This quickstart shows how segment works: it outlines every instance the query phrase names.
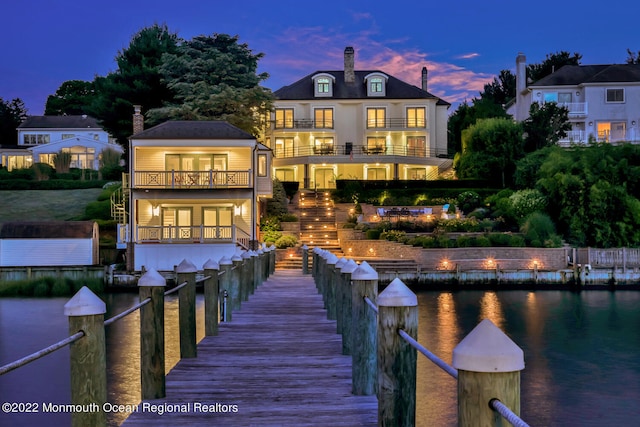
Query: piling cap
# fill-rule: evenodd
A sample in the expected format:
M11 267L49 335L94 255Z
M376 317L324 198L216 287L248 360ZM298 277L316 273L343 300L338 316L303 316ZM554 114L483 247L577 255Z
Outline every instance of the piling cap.
M399 279L395 278L378 296L377 301L378 306L399 307L409 307L418 306L417 296Z
M525 368L523 351L489 319L484 319L454 348L452 363L454 368L467 371L492 373L521 371Z
M203 269L207 269L218 270L219 268L219 264L215 261L211 259L208 259L203 266Z
M373 267L372 267L364 260L352 273L352 280L378 280L379 277L378 274Z
M258 255L258 253L256 251L253 250L249 251L249 252L251 256L252 257L257 257Z
M250 253L247 251L246 251L242 253L242 258L244 259L248 259L252 257Z
M344 266L341 269L341 273L346 273L350 274L354 272L358 267L358 264L352 259L348 259Z
M72 316L81 316L102 314L106 313L106 304L87 287L83 286L64 306L64 315L71 317Z
M338 261L338 259L336 255L330 252L329 252L325 258L326 264L329 265L335 265Z
M265 253L262 248L260 248L255 252L259 255L261 255Z
M220 266L225 265L232 265L232 262L230 258L226 256L224 256L219 260L219 264Z
M233 262L238 262L243 260L242 255L236 252L232 255L231 260Z
M138 287L147 287L166 286L166 279L159 273L155 269L151 268L145 273L141 276L137 283Z
M340 257L342 258L339 258L335 265L335 268L338 269L342 269L346 264L348 262L346 258L344 257Z
M308 250L309 248L306 244L302 244L304 245L300 248L303 250Z
M182 259L184 260L176 267L176 273L193 273L197 272L197 267L191 262L186 259Z

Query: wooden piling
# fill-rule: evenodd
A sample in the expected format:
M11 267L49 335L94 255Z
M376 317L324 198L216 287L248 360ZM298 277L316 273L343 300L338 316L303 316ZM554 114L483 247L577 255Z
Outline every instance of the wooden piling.
M305 243L301 248L302 252L302 270L303 274L309 274L309 254L308 247Z
M231 286L229 292L229 298L231 301L232 309L233 311L241 309L241 283L244 279L242 276L242 269L243 259L241 255L236 253L231 257L233 268L231 278Z
M241 296L242 301L248 301L250 295L254 293L252 278L250 281L251 275L250 276L251 266L251 254L247 251L243 251L242 256L243 261L242 268Z
M395 278L378 297L378 323L377 346L378 384L378 425L393 427L415 427L416 395L417 351L398 334L398 330L403 329L412 338L417 339L418 325L418 304L416 296L400 279Z
M342 291L343 295L341 312L343 313L342 338L342 355L352 355L352 331L353 327L352 314L352 284L351 282L352 274L358 266L353 259L348 259L346 264L341 268L342 282Z
M180 344L180 352L181 358L193 358L197 357L196 329L196 310L195 306L196 302L195 280L197 269L190 261L184 259L176 268L178 286L187 281L187 285L178 291L179 295L179 312Z
M524 367L524 360L523 351L507 336L488 319L483 319L456 347L453 351L452 366L458 370L458 422L460 427L495 427L501 418L488 404L493 399L498 399L516 414L520 415L520 372Z
M224 273L221 277L219 284L221 294L224 295L225 291L229 294L230 289L231 285L231 274L232 262L230 258L223 256L219 261L220 270ZM232 312L231 305L228 300L228 295L226 305L223 295L220 301L224 308L224 321L232 322Z
M209 278L204 281L205 327L205 336L214 336L218 335L219 314L219 280L218 275L219 271L219 267L218 263L210 259L203 265L204 276Z
M153 269L149 269L138 281L139 297L140 301L150 298L150 302L140 308L140 348L141 394L142 400L162 398L166 396L165 371L165 354L164 315L164 295L166 284L165 278Z
M335 276L334 272L336 262L337 264L338 258L334 254L329 252L325 258L324 269L323 275L325 280L326 306L327 310L327 318L330 320L336 320L336 295Z
M83 411L73 411L71 421L72 427L80 427L91 426L102 427L107 425L106 416L102 406L107 402L106 364L106 353L104 323L105 303L85 286L80 289L64 306L64 313L68 318L70 336L83 330L84 336L70 344L71 404L90 409Z
M377 372L376 364L377 316L371 307L364 301L365 295L375 304L377 300L378 276L377 272L365 261L352 272L352 380L353 395L371 395L376 392Z

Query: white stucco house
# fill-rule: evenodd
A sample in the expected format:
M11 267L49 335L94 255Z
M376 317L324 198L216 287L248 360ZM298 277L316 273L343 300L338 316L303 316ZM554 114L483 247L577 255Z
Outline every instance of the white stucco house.
M72 155L70 167L74 168L98 170L100 166L100 158L103 151L110 149L122 154L124 150L122 146L112 141L109 135L100 125L96 119L85 115L77 115L73 116L28 116L17 129L18 139L16 145L3 145L0 149L0 163L9 170L28 167L35 163L46 163L53 166L53 157L60 152L68 152Z

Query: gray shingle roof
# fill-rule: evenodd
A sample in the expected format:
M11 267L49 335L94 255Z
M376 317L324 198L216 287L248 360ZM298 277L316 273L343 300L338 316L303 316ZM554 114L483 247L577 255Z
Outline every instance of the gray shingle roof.
M345 83L344 78L344 71L317 71L304 77L288 86L283 87L274 92L276 99L283 100L297 100L322 99L314 96L314 86L312 82L312 77L318 74L324 73L329 74L335 77L335 81L333 87L333 95L330 99L371 99L367 94L367 90L364 77L372 73L380 73L389 77L386 86L386 96L378 98L387 99L436 99L440 105L450 105L449 103L422 89L407 83L388 74L378 70L370 70L366 71L355 71L355 83Z
M612 64L610 65L566 65L562 67L556 72L549 75L537 81L529 86L547 86L576 85L592 83L621 83L640 82L640 64Z
M74 129L82 129L93 128L102 130L102 127L95 118L84 115L71 115L67 116L28 116L17 128L51 128Z
M256 139L252 135L224 121L168 121L133 135L130 139Z
M3 239L53 238L93 238L94 221L43 221L21 222L17 222L7 222L2 224L0 228L0 238Z

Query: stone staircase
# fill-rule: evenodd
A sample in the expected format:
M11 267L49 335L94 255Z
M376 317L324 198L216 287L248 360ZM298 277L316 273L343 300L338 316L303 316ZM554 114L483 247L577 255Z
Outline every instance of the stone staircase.
M309 258L311 263L311 253L314 247L318 247L330 251L339 257L344 256L337 235L337 228L335 216L335 207L328 192L309 190L300 190L293 199L291 208L298 216L300 229L299 244L309 246ZM275 268L284 269L302 269L302 260L301 256L293 256L277 262Z

